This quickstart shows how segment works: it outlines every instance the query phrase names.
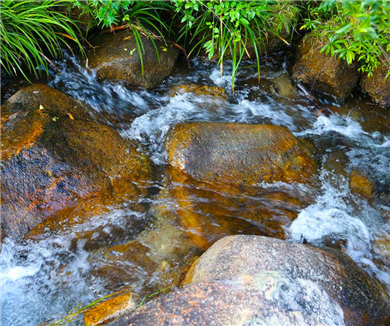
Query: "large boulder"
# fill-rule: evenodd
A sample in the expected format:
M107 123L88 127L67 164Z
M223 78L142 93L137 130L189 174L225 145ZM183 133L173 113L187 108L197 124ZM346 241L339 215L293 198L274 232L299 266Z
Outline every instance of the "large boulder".
M86 203L92 207L103 203L109 198L113 199L122 194L132 197L147 191L135 184L150 179L151 167L149 159L138 151L136 145L121 138L117 131L107 126L95 122L91 120L86 107L64 94L45 85L33 85L18 92L2 106L1 151L2 156L1 175L2 230L3 234L17 238L27 233L41 222L64 211L69 218L71 214L68 208L82 206Z
M248 225L259 234L281 238L285 237L284 229L295 219L300 209L310 204L312 198L297 188L310 188L313 194L312 187L300 184L284 185L276 189L268 184L277 181L311 183L312 175L316 173L316 165L309 145L293 136L286 128L277 126L228 123L202 123L177 124L171 131L165 144L170 166L166 177L167 191L163 194L165 202L174 202L170 209L174 215L180 217L180 222L195 243L202 249L206 249L223 235L247 233Z
M311 89L330 94L336 96L337 98L344 99L349 95L358 82L360 74L359 75L357 64L353 63L348 65L346 61L341 59L336 56L331 56L320 52L326 41L322 40L310 34L298 44L297 53L297 61L293 67L293 79L297 82L301 82L307 85Z
M305 292L309 293L318 286L333 300L335 306L339 305L342 309L345 325L380 325L389 319L390 313L388 303L388 297L379 282L373 279L367 274L350 258L340 251L327 248L323 249L259 236L230 236L218 241L199 258L191 268L186 277L185 283L201 283L222 280L234 280L241 277L247 277L251 278L262 273L279 273L284 281L291 277L303 287L298 292L304 297ZM305 308L306 313L310 312L316 314L316 301ZM282 287L273 289L280 296L289 292L288 285L287 289ZM293 300L299 299L297 295Z
M366 74L361 78L360 85L364 91L368 93L374 102L384 107L390 107L390 78L386 78L388 71L389 67L386 65L381 65L374 71L372 76L370 77Z
M99 79L115 81L123 81L129 86L153 88L162 83L170 74L173 68L179 52L177 48L172 45L166 45L160 41L155 40L156 49L150 40L144 36L141 36L143 47L142 58L144 74L142 72L142 66L139 54L137 50L137 43L135 37L127 30L112 33L95 36L91 41L96 48L88 54L88 64L90 68L96 69L97 76Z
M128 326L155 325L178 326L194 325L205 326L211 325L222 326L226 325L233 326L260 325L264 326L273 325L320 325L339 326L343 325L343 313L341 308L319 287L313 282L302 280L297 280L275 273L258 273L256 277L249 277L226 281L213 281L189 285L175 291L166 296L157 299L143 306L130 315L122 317L109 325L114 326Z
M186 277L187 285L157 299L152 301L131 313L118 319L111 326L138 325L329 325L387 325L389 321L388 297L378 282L372 279L346 255L333 249L322 249L259 236L240 236L226 237L217 242L194 263Z
M284 127L271 125L256 125L232 123L214 123L202 122L175 125L165 143L169 164L176 169L187 174L195 180L203 182L226 183L251 186L257 185L262 182L273 182L277 181L290 182L308 182L311 176L316 173L316 164L307 145L295 137Z

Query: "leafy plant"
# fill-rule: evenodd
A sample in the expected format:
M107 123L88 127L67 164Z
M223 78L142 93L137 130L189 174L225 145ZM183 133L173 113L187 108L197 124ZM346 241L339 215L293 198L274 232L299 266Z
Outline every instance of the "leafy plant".
M183 38L195 44L189 54L197 49L198 54L204 48L210 60L217 57L223 74L223 63L226 57L231 58L233 67L232 76L232 85L234 93L234 82L238 68L244 56L256 58L259 78L260 80L260 57L269 34L273 34L279 37L283 28L291 31L293 26L292 22L298 10L289 2L267 1L231 1L211 0L206 2L197 0L188 0L186 1L173 1L176 7L176 12L185 26L181 29L179 39Z
M322 47L321 51L333 56L337 56L350 64L355 61L360 62L360 71L371 76L375 70L381 63L389 67L389 76L390 72L390 61L388 52L390 51L390 1L371 0L355 1L324 1L317 7L309 8L309 16L305 20L301 29L312 30L315 35L327 39L327 43Z
M159 53L155 40L157 39L165 42L164 32L170 32L170 27L161 17L163 11L172 11L172 6L169 1L117 1L95 0L90 0L86 1L73 1L74 5L82 10L83 14L88 14L95 18L98 26L115 30L121 28L130 28L137 45L137 50L140 58L142 70L142 75L144 72L143 55L145 51L142 39L142 35L148 38L154 46L157 56ZM119 27L115 26L121 24L123 24Z
M9 75L15 75L19 72L27 79L25 68L36 76L40 75L43 70L48 72L48 63L51 62L48 56L55 57L62 55L61 45L65 45L70 48L66 40L70 40L76 43L83 53L83 49L77 37L78 28L72 20L57 10L60 6L69 5L69 1L65 0L53 1L14 1L8 0L0 2L1 14L0 30L1 36L1 65ZM40 67L43 69L36 69Z

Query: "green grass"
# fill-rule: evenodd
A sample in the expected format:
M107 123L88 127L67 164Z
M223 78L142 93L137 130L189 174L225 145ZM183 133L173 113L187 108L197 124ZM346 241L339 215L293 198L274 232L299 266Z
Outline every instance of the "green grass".
M145 37L152 42L158 56L156 41L166 42L166 34L185 45L189 55L196 55L202 52L219 64L223 73L225 60L232 60L232 81L233 93L235 79L243 58L255 59L260 82L260 58L265 52L267 41L272 38L278 38L287 43L296 27L299 17L304 16L302 28L312 32L326 41L322 51L330 55L336 55L349 63L359 61L360 71L371 76L374 70L381 65L390 65L390 1L380 0L345 1L328 0L320 3L297 1L279 1L265 0L251 1L191 0L151 1L77 0L35 1L14 1L2 0L1 4L1 66L11 75L22 74L26 79L29 72L38 77L43 71L47 72L52 59L62 55L64 45L71 49L70 44L74 41L81 52L84 52L79 40L80 34L76 22L65 13L77 6L82 15L92 16L99 28L112 30L127 28L131 30L136 42L143 73L144 65L144 45ZM171 26L177 26L174 32Z
M57 10L62 6L68 6L70 1L1 1L1 21L0 25L1 41L1 65L9 75L15 75L19 72L27 79L27 71L38 77L43 71L48 72L48 66L51 62L49 57L54 58L62 55L62 50L61 46L65 45L70 48L68 42L75 42L79 48L81 52L84 52L77 35L79 31L77 25L68 17Z

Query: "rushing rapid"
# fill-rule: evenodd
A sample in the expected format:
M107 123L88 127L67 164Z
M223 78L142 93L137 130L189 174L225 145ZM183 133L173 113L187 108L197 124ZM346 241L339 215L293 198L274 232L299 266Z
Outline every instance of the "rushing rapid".
M390 125L382 120L377 122L367 98L354 98L343 104L328 98L320 99L334 114L328 117L316 114L312 103L291 84L285 62L268 62L263 66L261 83L257 85L257 74L251 62L246 62L237 77L235 94L231 93L231 70L227 64L222 77L216 64L193 60L191 69L180 67L156 90L128 89L119 83L99 82L94 72L81 66L75 57L68 57L58 64L63 72L54 76L49 85L91 106L92 115L119 130L122 137L136 140L140 145L140 149L150 156L158 172L166 167L166 155L163 144L171 127L179 123L200 121L279 125L287 127L294 135L310 140L316 146L319 163L319 176L314 187L279 182L258 184L258 197L249 199L281 217L288 241L340 248L368 272L376 277L390 289L390 260L383 249L383 243L390 240L389 218L390 212ZM1 325L34 326L52 319L58 319L79 304L84 305L102 296L128 286L141 297L167 287L173 277L179 278L183 266L200 253L190 242L188 235L174 217L181 204L174 201L168 194L181 186L167 180L162 173L156 173L155 179L150 181L148 196L141 197L138 202L125 202L80 223L65 224L62 230L48 230L36 237L29 237L17 242L5 238L1 248ZM211 243L224 235L236 233L265 234L262 226L247 220L239 205L232 218L233 228L207 213L206 204L219 206L227 197L234 202L241 200L229 194L211 194L210 189L193 192L192 200L199 205L199 213L204 219L191 232ZM352 191L346 176L356 169L367 174L380 194L371 200ZM267 199L273 192L304 198L302 206L293 207L282 199L277 204ZM219 87L218 93L181 90L180 85ZM297 217L292 221L282 218L285 211L294 211Z

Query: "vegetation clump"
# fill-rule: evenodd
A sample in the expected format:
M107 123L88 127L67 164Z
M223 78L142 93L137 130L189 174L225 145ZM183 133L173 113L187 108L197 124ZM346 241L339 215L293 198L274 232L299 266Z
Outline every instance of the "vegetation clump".
M9 75L16 75L18 71L27 79L27 71L37 76L43 71L48 72L48 63L50 63L48 56L53 57L57 57L62 54L61 45L65 45L70 48L68 42L70 40L76 43L83 54L83 48L79 40L79 36L80 32L75 21L74 21L58 10L62 6L68 6L72 5L71 1L66 0L52 1L48 0L42 1L16 1L8 0L0 2L1 10L0 32L1 36L1 65Z
M359 72L367 73L370 78L377 67L382 64L389 66L388 75L390 74L390 55L386 52L390 52L390 1L385 0L341 1L323 1L319 6L313 7L309 1L308 8L308 17L304 19L304 23L300 29L311 30L314 35L325 38L327 42L320 51L333 56L337 56L350 64L357 60L360 64Z
M165 42L168 34L178 46L190 54L205 53L209 59L215 59L223 71L223 62L228 59L232 61L232 83L234 91L234 81L243 58L255 59L260 80L260 58L266 51L266 44L273 37L287 43L295 30L308 31L327 40L321 50L328 55L340 57L349 64L357 61L360 65L359 70L370 77L380 65L390 66L390 0L365 0L361 1L343 0L332 0L319 2L258 0L257 1L187 0L153 1L61 0L27 1L1 1L1 64L8 74L15 75L19 72L27 78L27 72L39 75L43 71L47 71L52 59L62 54L61 45L65 45L70 48L69 41L74 41L83 53L82 41L85 40L78 26L82 17L87 15L93 19L96 27L113 31L120 29L130 28L136 42L140 60L142 65L145 51L141 36L145 36L153 42L157 39ZM68 13L77 9L79 13L78 17L72 18Z

